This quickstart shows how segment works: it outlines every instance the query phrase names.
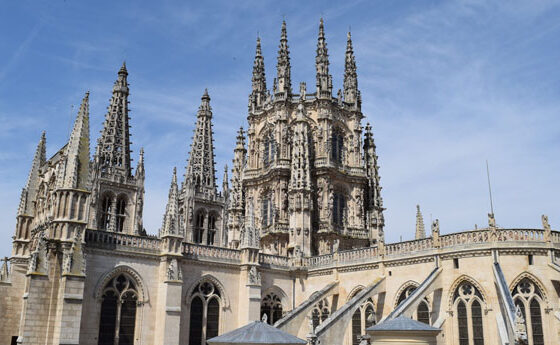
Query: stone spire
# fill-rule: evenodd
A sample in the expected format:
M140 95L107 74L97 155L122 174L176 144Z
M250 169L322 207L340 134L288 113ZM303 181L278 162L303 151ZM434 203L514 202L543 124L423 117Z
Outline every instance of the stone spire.
M67 159L62 186L65 188L72 188L85 190L87 187L89 175L90 152L89 120L89 92L87 92L83 99L75 121L74 125L66 150Z
M177 180L176 168L173 169L173 174L168 196L168 201L165 212L163 220L162 227L159 233L160 237L172 235L183 237L183 234L180 234L179 223L179 206L178 202L179 194Z
M274 84L275 84L274 91L276 101L277 100L285 100L290 98L292 92L291 87L291 71L290 64L289 49L287 41L287 36L286 23L284 20L282 24L280 43L277 60L277 77Z
M121 176L127 178L131 176L131 171L129 119L128 99L129 91L127 80L128 73L124 62L113 87L113 93L105 120L101 136L98 141L95 160L103 175Z
M327 46L325 38L323 19L321 17L319 28L319 32L317 45L316 66L316 72L317 98L331 98L332 94L332 78L329 72L329 62Z
M191 147L190 155L186 171L185 184L190 183L197 190L206 194L216 195L216 186L214 164L213 134L212 127L212 113L210 105L210 98L206 89L201 99L201 104L197 113L197 119L196 126Z
M222 182L222 195L226 198L229 193L229 185L228 168L227 163L224 168L224 172Z
M357 72L356 64L352 45L352 41L350 32L348 32L347 39L347 46L345 56L345 67L343 89L344 87L344 101L349 104L355 105L356 107L360 107L360 97L358 89Z
M33 216L33 201L35 200L39 185L39 177L40 169L46 162L46 136L44 131L43 131L35 152L31 167L26 184L22 191L19 205L17 215L26 215Z
M228 236L229 246L235 248L239 246L241 239L241 235L243 227L244 211L243 186L242 180L243 178L243 171L245 167L246 157L245 138L243 128L241 127L238 132L236 146L234 150L233 166L232 170L231 189L229 196L229 200L227 216Z
M376 148L373 137L372 128L369 122L366 126L364 145L364 160L366 167L366 172L368 179L368 184L366 196L366 207L368 216L368 226L371 234L374 235L375 230L380 235L383 230L384 225L383 206L383 201L381 195L381 191L379 171L379 167L377 163L378 157L376 154Z
M139 160L135 171L135 175L137 179L143 179L145 176L144 157L144 149L143 146L140 150L139 156Z
M256 51L253 68L252 79L252 92L249 98L249 111L252 112L261 107L265 101L267 92L264 59L262 55L260 37L257 37Z
M422 239L426 237L424 223L422 214L420 210L420 206L418 205L415 207L417 208L416 217L416 224L415 239Z

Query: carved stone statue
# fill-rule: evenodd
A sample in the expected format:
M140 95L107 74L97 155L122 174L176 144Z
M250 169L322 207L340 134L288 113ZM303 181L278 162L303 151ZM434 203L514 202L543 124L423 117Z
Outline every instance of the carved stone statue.
M261 283L261 275L258 271L256 267L257 266L251 266L250 270L249 271L249 284L254 285L260 285Z
M494 229L496 228L496 224L495 217L493 213L489 213L488 216L488 221L489 227Z

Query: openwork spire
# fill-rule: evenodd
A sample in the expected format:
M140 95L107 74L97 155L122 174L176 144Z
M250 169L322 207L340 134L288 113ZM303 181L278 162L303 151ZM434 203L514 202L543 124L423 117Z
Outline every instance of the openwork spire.
M382 236L383 226L384 228L383 203L381 195L381 189L379 171L379 167L377 163L378 157L376 154L376 148L373 137L372 128L368 122L366 126L364 145L364 159L366 167L366 173L368 178L367 197L366 203L368 214L368 224L370 229L376 229L378 232L378 236Z
M113 86L113 93L105 120L101 136L98 141L96 153L96 163L104 175L121 176L127 178L131 176L130 142L128 98L129 90L127 80L128 73L124 62L118 73L118 77Z
M416 224L415 239L422 239L426 237L424 223L422 214L420 210L420 206L418 205L415 207L417 208L416 217Z
M330 98L332 94L332 78L329 74L329 62L327 46L325 38L324 27L323 19L321 17L319 28L318 43L317 41L316 69L317 75L316 73L317 96L319 98Z
M162 227L160 231L160 237L165 236L174 235L183 237L184 236L178 232L180 232L179 225L179 207L178 200L179 194L177 180L176 168L174 168L170 187L168 197L168 201L165 212L163 220Z
M359 107L359 95L357 77L357 71L355 59L352 44L351 34L352 33L348 32L347 39L347 46L345 55L345 59L344 88L344 101L347 103L352 104Z
M89 93L88 91L83 99L75 121L74 125L66 150L67 159L62 187L67 188L86 189L88 181L89 175L90 149L89 126Z
M210 98L206 89L201 99L201 103L197 115L197 120L186 173L186 183L189 183L195 187L195 189L206 194L216 195L216 188L214 164L213 134L212 127L212 113L210 105Z
M280 42L277 61L277 77L275 83L275 88L274 92L276 100L284 100L288 99L292 92L291 87L291 73L289 51L287 36L286 23L287 22L283 21L282 25Z
M244 132L242 127L240 127L237 137L236 146L234 150L234 154L232 174L232 188L230 196L230 208L243 208L242 192L242 179L243 171L245 164L246 157L245 138Z
M257 37L256 51L254 63L253 67L252 80L252 92L249 99L249 111L254 111L262 106L266 99L266 92L267 94L264 60L261 49L261 44L260 37Z
M31 167L26 184L22 191L19 205L17 215L33 215L33 201L35 200L39 184L39 177L40 169L46 162L46 136L44 131L43 131L35 152Z

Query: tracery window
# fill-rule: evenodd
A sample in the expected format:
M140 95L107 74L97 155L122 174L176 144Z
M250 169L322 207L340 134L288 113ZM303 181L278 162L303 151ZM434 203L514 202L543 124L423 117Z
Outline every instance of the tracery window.
M361 336L366 334L366 329L376 324L375 314L375 310L373 300L370 298L357 309L354 313L352 317L352 345L359 345Z
M273 135L272 131L271 133L267 134L264 139L264 143L263 162L265 167L268 167L275 160L276 148L276 144Z
M221 297L220 292L212 282L207 281L203 281L195 287L191 296L190 310L189 345L206 345L206 339L208 339L218 336L219 330L220 313Z
M330 316L330 312L329 303L327 299L322 299L324 300L319 301L314 307L312 311L312 316L311 314L313 326L314 329Z
M109 282L103 291L101 307L101 313L99 328L98 345L130 345L134 344L134 339L136 316L138 301L138 291L135 283L127 274L120 274L109 281Z
M341 131L337 130L335 130L332 135L331 140L331 158L334 163L342 164L343 160L344 137Z
M346 200L345 196L341 193L339 193L335 192L333 198L333 209L332 213L333 219L333 224L337 226L342 226L344 222L344 214L346 206Z
M453 296L453 303L455 311L457 315L458 337L459 345L484 345L483 322L482 305L484 301L481 293L474 285L467 281L463 281L456 289Z
M109 228L112 210L112 199L110 195L105 195L102 200L101 205L100 226L99 226L101 230L108 230Z
M421 302L419 303L413 316L415 320L425 323L429 325L430 323L430 318L429 303L427 298L423 298ZM399 305L414 292L418 286L410 285L401 292L397 300L397 305Z
M116 210L116 232L123 232L124 230L124 226L126 218L126 203L127 205L126 197L122 196L121 196L117 199Z
M527 334L529 345L545 345L542 318L542 307L544 298L541 291L531 279L527 278L523 278L513 289L512 294L516 307L519 307L524 318L527 330Z
M268 315L267 316L267 321L271 326L277 321L281 319L283 315L283 312L281 298L275 294L271 292L264 297L261 302L261 319L264 314Z

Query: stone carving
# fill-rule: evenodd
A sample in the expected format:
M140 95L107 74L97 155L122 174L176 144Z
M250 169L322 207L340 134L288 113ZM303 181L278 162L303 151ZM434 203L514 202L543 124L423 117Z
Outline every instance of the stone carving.
M31 254L29 261L28 268L28 273L36 273L47 274L48 270L47 249L47 244L45 236L44 231L41 231L37 236L35 250Z
M178 281L182 280L182 274L180 266L179 266L176 258L174 258L169 262L167 270L167 280Z
M3 263L1 268L0 269L0 281L4 282L9 281L9 275L8 264L9 260L8 257L4 257L4 259L2 259Z
M496 228L496 224L495 217L493 213L489 213L488 216L488 222L489 226L491 229L495 229Z
M256 267L257 266L251 266L248 277L249 283L249 284L254 285L261 285L261 275L258 271Z
M515 330L516 344L523 345L527 344L527 332L525 320L519 305L516 306L515 318L514 323L515 321Z

